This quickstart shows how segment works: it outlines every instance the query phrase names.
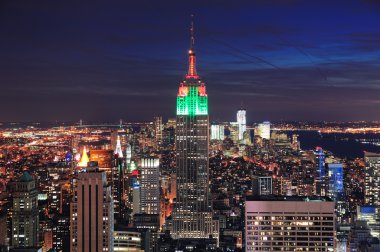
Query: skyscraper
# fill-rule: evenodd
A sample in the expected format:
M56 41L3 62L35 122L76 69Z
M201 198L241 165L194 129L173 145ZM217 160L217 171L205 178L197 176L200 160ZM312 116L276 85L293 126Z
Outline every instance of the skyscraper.
M241 109L237 111L237 115L238 133L238 138L239 140L243 140L244 136L244 132L246 131L246 111L245 109Z
M316 150L314 151L315 161L316 170L315 181L315 187L316 195L321 196L325 196L326 194L326 185L325 178L326 180L325 171L325 155L323 149L320 147L316 147Z
M78 173L78 178L75 183L74 196L70 205L70 239L71 247L70 251L74 252L95 251L113 251L113 203L111 190L111 186L108 185L106 175L104 172L99 172L97 168L87 168L87 172Z
M364 158L365 160L365 203L368 205L376 206L377 210L377 214L379 215L379 209L380 205L379 201L380 191L380 154L375 153L365 152Z
M130 144L128 143L126 147L126 162L128 166L131 162L132 152L132 148Z
M323 197L280 196L272 196L248 196L245 205L245 225L246 251L334 251L335 245L335 224L334 203L331 199Z
M272 194L273 190L272 189L273 186L272 177L264 177L252 176L252 190L254 195L268 195Z
M327 170L326 181L328 181L326 184L326 195L332 199L335 203L336 214L336 218L339 223L342 222L342 218L343 218L347 208L347 201L343 188L343 164L341 163L331 163L327 164Z
M343 165L340 163L331 163L329 164L328 165L328 181L329 181L328 185L327 196L331 198L336 201L343 192Z
M39 227L38 206L38 193L36 189L36 184L34 178L25 170L23 174L18 180L9 182L10 190L12 194L12 226L11 247L35 247L39 245L38 238Z
M112 189L114 204L114 211L115 217L117 221L121 221L123 218L124 206L125 206L123 198L124 186L124 176L125 163L123 158L123 154L121 145L120 136L117 136L116 147L115 145L114 156L114 164L112 170Z
M177 100L176 135L177 194L174 210L172 214L173 220L173 230L172 234L174 239L189 238L207 238L211 235L216 238L218 231L218 226L213 220L211 200L209 193L209 162L208 158L209 150L209 131L208 98L205 84L201 79L196 70L196 57L194 49L194 45L193 26L191 28L191 46L188 52L189 60L189 69L184 79L180 84Z
M159 117L154 117L154 122L155 136L157 143L160 144L162 143L162 132L163 130L162 117L158 116Z
M224 132L224 125L211 125L211 140L224 140L225 135Z
M159 158L143 158L141 161L141 173L140 196L140 205L142 213L153 214L159 214L160 197L159 196Z
M268 121L264 121L264 122L259 124L257 128L257 133L262 139L266 139L269 140L270 138L270 122Z

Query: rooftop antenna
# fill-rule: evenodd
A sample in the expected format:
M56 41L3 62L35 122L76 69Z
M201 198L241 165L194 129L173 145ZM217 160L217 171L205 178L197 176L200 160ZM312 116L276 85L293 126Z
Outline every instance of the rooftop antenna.
M190 40L190 48L193 49L194 47L195 42L194 31L194 14L191 14L191 20L190 35L191 35Z

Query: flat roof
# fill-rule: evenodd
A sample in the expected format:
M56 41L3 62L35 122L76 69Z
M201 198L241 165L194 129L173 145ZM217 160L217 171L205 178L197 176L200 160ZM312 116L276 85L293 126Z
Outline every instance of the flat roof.
M259 195L257 196L248 196L246 197L246 201L288 201L307 202L330 202L334 201L332 199L328 197L316 196L291 196L271 195Z

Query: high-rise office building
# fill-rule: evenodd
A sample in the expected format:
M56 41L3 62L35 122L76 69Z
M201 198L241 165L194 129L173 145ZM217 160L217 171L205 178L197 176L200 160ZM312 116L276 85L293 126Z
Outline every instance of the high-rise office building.
M225 134L224 129L224 125L218 125L214 124L216 125L211 125L211 133L210 140L224 140Z
M53 233L53 248L57 251L69 251L70 249L70 241L69 243L70 237L70 231L68 228L70 224L70 220L69 216L62 215L58 215L54 217L53 221L53 225L52 229Z
M326 188L326 195L332 199L335 203L336 213L336 218L339 223L341 223L348 206L347 201L343 188L343 164L339 163L327 163Z
M378 216L380 211L379 210L380 206L379 199L380 201L379 195L380 197L380 154L375 153L365 152L364 158L365 162L365 204L369 205L376 206L377 210L377 211Z
M128 166L131 162L132 154L132 148L130 144L128 142L126 149L126 162Z
M236 144L240 143L239 142L239 126L237 122L230 122L229 125L228 130L229 128L229 139L230 137L232 141Z
M272 177L263 177L253 176L252 179L252 189L253 195L269 195L273 193L272 190Z
M141 248L142 239L141 238L141 233L137 230L129 228L130 229L124 228L126 229L119 230L115 230L113 234L114 238L114 250L115 252L119 251L124 252L122 251L135 252L139 252L143 251Z
M246 131L246 110L244 109L239 109L237 112L237 121L239 133L239 140L243 140L245 131Z
M363 251L368 252L376 252L380 251L380 246L378 237L372 237L371 234L370 229L365 221L361 220L357 220L351 228L347 242L347 251L354 252L359 252Z
M217 239L219 227L213 219L211 200L209 190L209 131L208 98L205 84L201 79L196 70L196 57L194 47L193 27L191 29L192 33L191 40L191 46L188 53L189 59L189 67L188 72L180 85L177 97L176 138L177 190L177 194L172 215L173 221L172 235L174 239L191 238L207 238L211 235Z
M315 180L315 194L319 196L325 196L326 194L326 189L325 162L325 155L323 149L320 147L316 147L315 152L314 150L315 162L316 169Z
M155 137L158 144L162 143L162 135L163 137L162 132L163 130L162 117L156 117L155 116L154 121Z
M380 224L377 219L376 208L375 206L357 206L357 220L362 221L366 221L367 224L370 229L371 235L374 237L380 237Z
M245 209L245 226L246 248L246 252L261 251L334 251L335 245L335 225L334 202L328 198L322 197L281 196L275 196L257 196L247 197Z
M114 205L114 214L117 221L121 221L123 219L124 209L125 204L123 195L124 191L124 177L125 167L126 165L123 158L123 154L121 144L120 138L118 135L114 152L114 164L112 170L112 190Z
M141 212L140 197L141 193L140 188L141 190L139 182L138 182L134 184L132 190L132 215L136 214Z
M160 191L159 184L159 158L143 158L141 161L141 180L140 187L140 205L142 213L151 214L159 214L160 200L159 189Z
M270 126L271 126L269 121L264 121L264 122L259 124L257 127L257 135L261 137L263 139L271 140L270 139Z
M327 196L333 199L333 200L337 200L343 192L343 165L340 163L331 163L327 165L328 169L328 185Z
M24 171L21 177L14 181L9 181L9 186L12 196L12 212L11 247L15 248L20 247L35 247L39 245L38 235L39 231L38 199L38 192L36 188L36 183L34 178L30 175L28 171Z
M78 174L78 178L75 182L74 195L70 207L70 251L74 252L95 251L113 251L113 226L114 222L113 213L113 202L111 190L111 186L108 185L106 175L104 172L99 172L97 168L87 168L87 172L82 172Z

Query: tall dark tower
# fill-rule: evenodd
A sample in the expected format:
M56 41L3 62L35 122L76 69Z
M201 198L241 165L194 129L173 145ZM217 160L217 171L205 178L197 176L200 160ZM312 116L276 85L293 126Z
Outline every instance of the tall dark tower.
M176 135L177 194L173 212L173 230L172 234L174 239L193 238L208 238L211 234L214 238L218 238L218 226L217 221L213 221L211 202L209 191L209 130L208 99L206 91L205 83L201 80L196 71L196 58L194 48L194 31L192 22L191 29L191 43L189 53L189 69L184 79L180 84L177 100Z

